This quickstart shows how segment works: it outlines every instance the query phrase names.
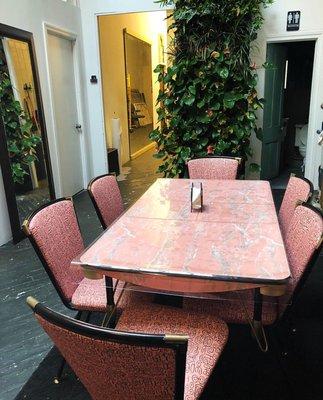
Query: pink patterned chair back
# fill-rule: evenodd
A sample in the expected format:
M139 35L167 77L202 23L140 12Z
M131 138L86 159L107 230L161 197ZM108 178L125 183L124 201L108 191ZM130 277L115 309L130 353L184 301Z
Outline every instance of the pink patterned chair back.
M65 305L70 303L72 296L83 277L81 270L74 269L71 271L70 266L71 260L84 250L84 246L73 204L72 199L62 199L51 203L35 212L23 225L25 232L29 238L42 262L54 285L58 291Z
M279 215L279 222L283 237L284 239L290 222L293 216L295 208L296 208L298 201L306 202L312 194L313 188L311 182L307 180L297 177L291 176L289 180L283 200L280 208Z
M238 169L239 165L239 160L234 158L216 157L209 157L205 158L195 159L188 161L188 165L189 177L192 179L204 179L227 180L233 180L237 178Z
M287 231L285 239L285 247L291 271L291 277L287 288L288 296L294 292L298 284L309 266L311 260L320 245L323 233L323 222L321 212L306 204L298 206L295 210Z
M116 219L121 215L124 210L121 194L118 185L115 175L105 175L94 179L91 181L88 187L88 190L103 228L106 229Z
M141 335L125 333L98 327L65 317L50 310L38 303L35 308L36 318L89 392L92 399L97 400L123 400L127 399L136 400L174 400L176 380L176 353L175 346L165 346L164 335ZM151 336L158 336L160 345L151 343ZM183 364L183 376L185 376L185 364ZM144 343L150 340L150 346ZM184 397L175 397L179 399ZM49 311L50 315L46 316Z

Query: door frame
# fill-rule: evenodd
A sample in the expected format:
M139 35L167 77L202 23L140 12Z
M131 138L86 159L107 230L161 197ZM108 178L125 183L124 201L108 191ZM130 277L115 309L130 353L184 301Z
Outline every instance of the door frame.
M34 83L34 87L37 105L39 123L41 130L41 135L48 182L49 194L51 199L55 199L55 192L51 162L43 105L37 64L37 60L34 43L33 36L31 32L26 31L3 24L0 24L0 35L11 39L15 39L24 42L28 44ZM16 201L15 186L12 178L10 162L8 155L5 127L2 120L0 120L0 161L9 217L13 240L14 244L23 239L25 236L22 230Z
M317 187L318 173L316 166L321 164L321 150L317 143L318 136L317 138L316 130L321 126L316 124L320 120L318 107L319 101L319 86L320 82L319 77L319 71L323 50L323 32L313 32L313 33L294 35L277 35L267 36L265 46L266 44L266 58L267 56L267 45L271 43L288 43L295 42L314 41L315 45L312 80L310 106L309 113L308 138L305 165L305 177L313 182L315 187Z
M113 10L107 10L93 11L88 21L90 28L93 32L93 47L95 55L91 61L95 64L95 68L98 68L98 78L101 83L98 89L99 90L97 108L99 108L100 120L98 119L100 125L103 129L103 142L107 148L108 142L106 135L107 130L106 125L107 124L105 112L104 102L103 79L102 63L100 51L101 51L100 34L100 27L99 18L106 16L118 16L128 14L136 14L156 12L171 11L175 7L169 6L154 8L148 7L144 8L137 2L135 6L126 10L123 7L122 3L115 2ZM129 143L128 161L132 160L131 155L130 144ZM131 33L135 37L147 43L149 43L138 35ZM109 169L107 162L107 157L105 157L105 162L107 170ZM153 112L153 124L156 120L154 113ZM120 154L119 156L119 163L122 164ZM152 142L151 149L155 146ZM141 152L137 152L137 156L139 156ZM89 119L91 119L92 115L89 115ZM128 133L128 142L129 140L129 131ZM87 37L83 40L87 41ZM85 63L87 63L86 59ZM154 84L153 79L152 82Z
M55 116L55 110L53 96L53 90L49 59L49 50L48 35L53 35L70 41L73 47L73 63L75 79L74 80L76 96L76 104L78 121L74 121L82 126L80 136L80 146L82 170L83 189L86 187L89 179L88 175L86 151L86 140L85 136L86 128L82 110L83 110L82 91L81 80L82 72L80 67L81 63L80 56L80 48L79 37L76 32L67 30L47 22L43 22L43 26L45 47L47 74L49 86L50 118L54 134L54 151L57 159L58 183L56 190L58 197L62 197L62 186L63 174L60 159L58 139L56 134L57 130Z

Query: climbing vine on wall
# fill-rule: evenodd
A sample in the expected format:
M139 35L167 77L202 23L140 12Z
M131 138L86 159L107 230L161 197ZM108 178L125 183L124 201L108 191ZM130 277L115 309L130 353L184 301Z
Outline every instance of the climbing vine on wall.
M159 106L158 111L160 126L150 134L150 138L158 143L155 157L163 159L159 171L170 177L184 174L186 160L207 154L241 156L246 160L251 155L250 138L253 129L259 137L260 132L256 127L256 111L263 106L263 100L258 98L256 89L257 81L256 67L250 59L251 47L263 22L262 7L268 5L272 0L160 0L159 3L164 6L175 6L172 15L173 22L169 28L174 31L174 37L170 49L171 66L166 69L163 65L157 66L155 72L159 73L158 80L165 89L159 93L158 100ZM253 164L252 168L258 167Z

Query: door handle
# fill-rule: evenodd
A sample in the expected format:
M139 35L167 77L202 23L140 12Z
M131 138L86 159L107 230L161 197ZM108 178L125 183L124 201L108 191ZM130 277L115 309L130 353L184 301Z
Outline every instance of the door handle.
M76 124L75 126L76 130L80 133L82 128L81 124Z
M322 133L323 133L323 121L322 123L322 127L320 131L320 129L315 132L319 135Z

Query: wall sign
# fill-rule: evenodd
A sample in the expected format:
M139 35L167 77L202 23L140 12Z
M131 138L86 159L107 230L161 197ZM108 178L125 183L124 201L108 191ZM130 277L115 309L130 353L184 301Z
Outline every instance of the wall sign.
M300 29L300 25L301 11L289 11L287 15L287 31L297 31Z

